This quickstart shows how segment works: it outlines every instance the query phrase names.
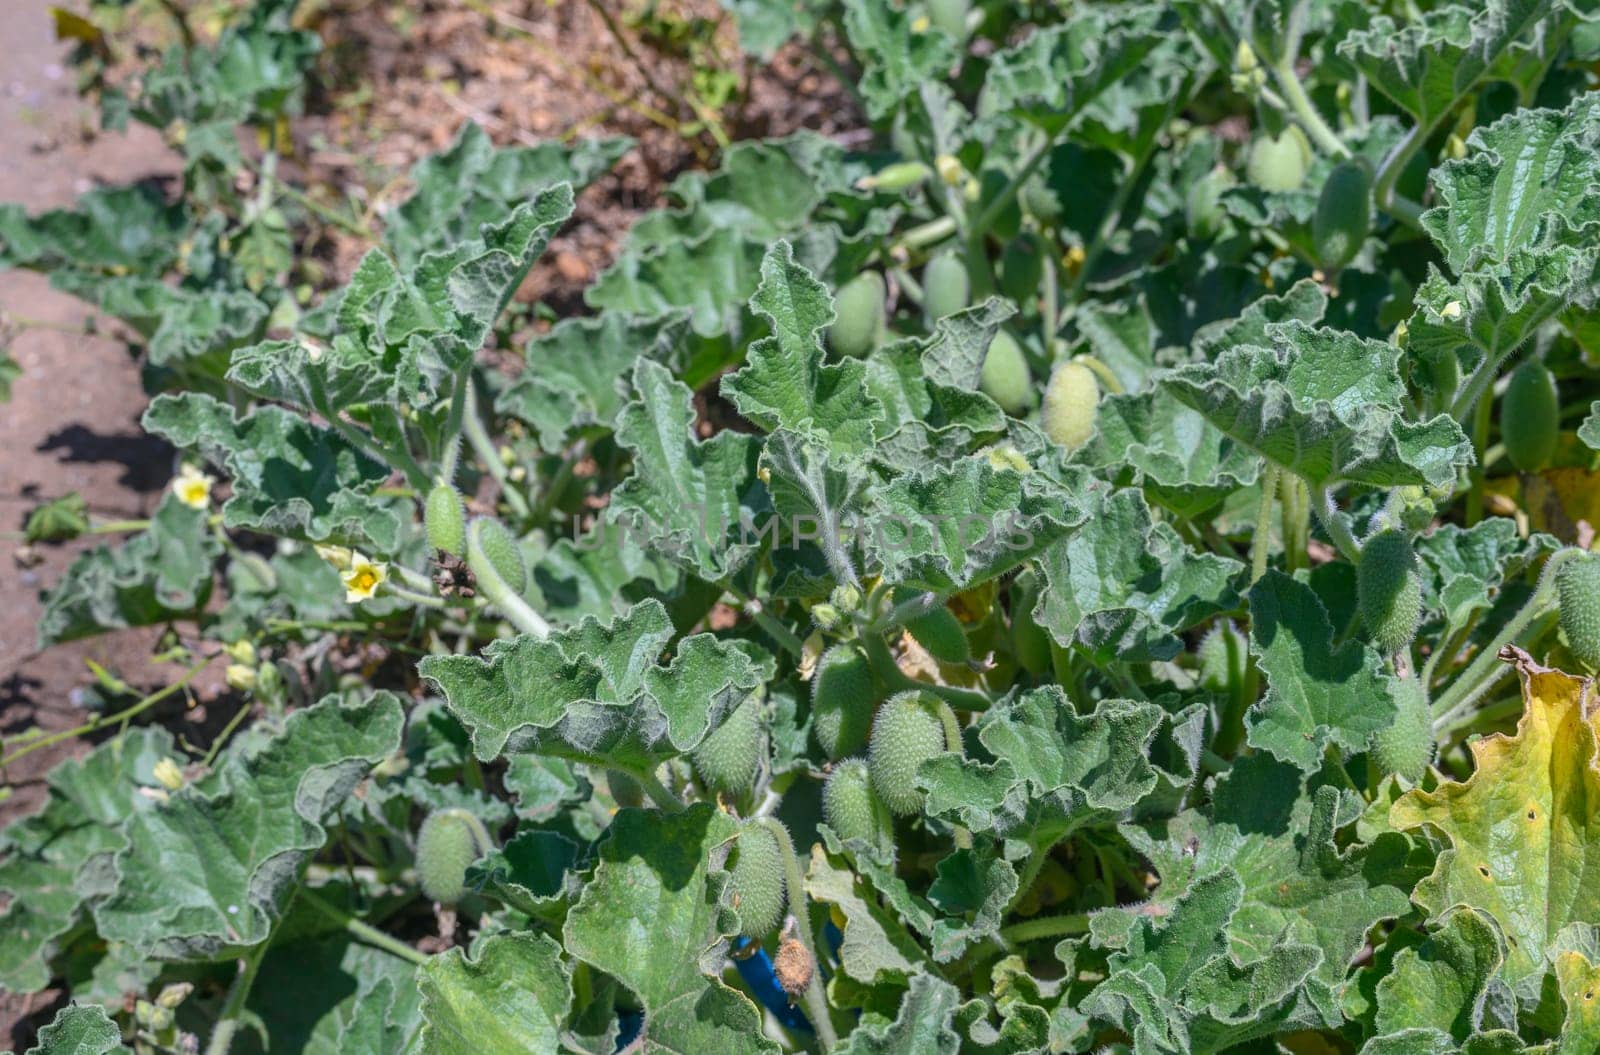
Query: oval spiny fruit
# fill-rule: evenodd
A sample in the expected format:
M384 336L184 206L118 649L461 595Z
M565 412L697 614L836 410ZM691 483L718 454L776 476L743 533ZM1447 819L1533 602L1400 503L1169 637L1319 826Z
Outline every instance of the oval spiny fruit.
M1019 201L1023 210L1031 217L1046 227L1057 226L1065 212L1060 199L1045 177L1036 174L1025 183L1019 195Z
M747 823L738 836L730 861L730 888L741 923L741 934L759 940L778 926L784 908L785 890L782 853L775 835L763 823Z
M1415 678L1404 678L1395 682L1392 694L1397 707L1396 717L1391 725L1373 734L1370 744L1371 761L1383 772L1400 775L1413 784L1421 780L1434 756L1435 745L1429 704L1421 682Z
M875 347L886 320L886 289L882 275L866 270L840 288L835 298L836 319L827 333L830 346L839 356L864 357Z
M419 882L424 894L432 900L448 905L457 903L466 892L465 879L467 868L492 847L487 831L477 817L464 809L452 808L434 811L424 821L419 831L416 846L416 865Z
M1289 191L1297 189L1303 182L1312 158L1310 145L1304 133L1297 126L1290 124L1276 137L1264 135L1258 137L1251 146L1247 162L1247 174L1251 182L1260 189L1270 191Z
M943 725L916 691L894 695L880 707L873 729L869 751L869 772L872 786L885 806L895 815L906 816L919 812L925 797L914 781L921 764L944 752L945 740Z
M937 660L948 663L964 663L971 659L970 647L960 620L944 605L936 603L929 610L905 620L904 627L918 643ZM918 597L919 591L898 587L892 595L895 604L901 604Z
M996 332L987 349L980 376L980 389L1012 416L1018 416L1027 410L1033 400L1033 384L1029 367L1021 346L1008 332L1002 329Z
M1541 361L1529 360L1512 371L1502 398L1501 411L1502 439L1507 457L1519 471L1538 472L1548 466L1555 452L1559 436L1560 405L1555 377Z
M859 839L881 846L887 844L889 833L885 831L880 812L881 804L872 788L866 763L859 759L849 759L836 766L824 785L822 796L823 818L841 839Z
M732 794L742 794L753 786L760 757L765 746L757 699L751 696L738 705L693 751L692 758L695 770L707 787Z
M812 709L813 733L829 759L836 759L856 753L864 747L870 730L875 693L872 673L865 655L854 646L840 643L830 648L821 656L812 679Z
M479 517L473 520L469 528L468 550L469 564L477 577L483 578L482 566L484 561L512 592L521 595L527 587L527 572L519 544L509 530L493 517ZM482 561L472 561L474 554L481 556ZM485 591L492 601L492 592Z
M1382 653L1389 655L1404 649L1415 635L1422 615L1422 586L1418 559L1407 534L1390 528L1373 536L1363 546L1357 572L1358 602L1361 617L1374 643Z
M1197 651L1199 665L1198 680L1201 686L1211 692L1226 692L1234 685L1237 674L1243 670L1247 646L1244 637L1229 620L1215 626L1203 637Z
M925 317L930 325L939 319L966 308L970 302L970 279L965 265L955 252L946 250L935 255L928 261L923 272L923 304Z
M461 496L451 484L440 482L433 487L426 499L424 515L426 534L433 549L459 557L465 557L465 515Z
M1600 554L1586 553L1570 557L1558 571L1556 580L1561 626L1572 654L1591 669L1600 668Z
M789 933L792 928L786 928L786 936L781 940L778 951L774 959L774 973L780 985L792 1003L801 997L809 986L816 966L814 958L805 944Z
M1341 163L1330 173L1321 191L1313 222L1313 247L1317 261L1325 269L1332 271L1344 267L1357 254L1370 229L1371 193L1371 178L1365 163L1353 160Z
M931 23L959 43L966 40L968 34L967 17L970 7L970 0L928 0L927 8Z
M1020 305L1027 306L1037 300L1044 273L1044 249L1038 237L1028 232L1023 232L1008 242L1002 252L998 283L1001 293Z
M619 807L638 807L643 804L645 795L643 788L635 778L624 772L617 770L606 770L607 785L613 799Z
M1080 363L1068 361L1057 366L1046 387L1041 415L1044 430L1051 440L1070 452L1079 448L1094 434L1099 396L1099 385L1094 373L1090 368Z

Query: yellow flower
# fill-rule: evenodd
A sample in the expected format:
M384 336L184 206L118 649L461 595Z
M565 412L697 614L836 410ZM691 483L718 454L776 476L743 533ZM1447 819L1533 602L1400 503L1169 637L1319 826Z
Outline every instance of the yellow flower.
M181 769L171 757L164 757L155 764L153 771L153 775L160 784L169 790L175 791L183 786L184 778Z
M256 667L242 663L231 663L225 669L225 681L229 686L237 691L246 692L253 690L256 686L258 681L258 675Z
M387 567L384 563L371 561L359 552L352 551L350 557L350 566L341 577L346 589L346 602L355 603L372 598L376 593L378 588L388 577Z
M180 502L193 508L203 510L209 508L211 487L216 480L192 464L185 463L171 484L172 490Z

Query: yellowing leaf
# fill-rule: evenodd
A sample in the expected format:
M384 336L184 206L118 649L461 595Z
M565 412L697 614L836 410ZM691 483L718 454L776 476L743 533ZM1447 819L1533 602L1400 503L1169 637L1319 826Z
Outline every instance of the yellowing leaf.
M1540 982L1556 936L1567 923L1600 919L1600 718L1593 713L1593 682L1538 666L1523 653L1518 660L1526 709L1514 736L1493 735L1471 744L1476 770L1466 783L1450 782L1431 792L1414 790L1401 797L1391 810L1391 823L1400 830L1428 825L1449 840L1432 874L1418 885L1412 897L1434 917L1461 903L1492 915L1507 938L1505 978L1514 985Z
M1579 951L1567 950L1557 954L1554 959L1555 974L1566 1011L1557 1050L1558 1055L1574 1055L1578 1052L1600 1050L1600 968Z

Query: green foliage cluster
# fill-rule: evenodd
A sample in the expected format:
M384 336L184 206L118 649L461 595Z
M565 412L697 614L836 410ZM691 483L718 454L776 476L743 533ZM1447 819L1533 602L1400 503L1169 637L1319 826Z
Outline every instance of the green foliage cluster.
M41 546L91 532L129 536L81 555L48 591L41 646L135 625L175 627L173 658L226 663L238 719L204 752L141 719L180 683L89 723L116 734L52 772L44 808L0 832L0 990L66 989L74 1000L39 1036L38 1053L260 1051L993 1055L1045 1052L1578 1055L1600 1046L1599 727L1587 681L1600 659L1600 559L1591 554L1600 452L1600 28L1578 0L1029 2L1025 0L723 0L757 61L791 40L837 64L874 138L859 152L812 134L730 144L715 169L682 174L584 295L593 313L519 331L513 296L583 189L630 146L619 139L497 149L475 125L421 164L347 284L329 291L297 252L297 231L354 217L280 177L281 131L303 104L319 46L286 0L258 0L213 40L176 44L126 91L102 90L107 124L150 123L184 151L182 196L114 186L42 216L0 206L0 265L35 268L132 328L153 397L143 425L183 453L171 493L148 524L99 524L71 497L40 507L25 528ZM487 344L526 360L514 378L478 363ZM50 742L25 732L5 739L3 765ZM351 647L387 660L352 671Z

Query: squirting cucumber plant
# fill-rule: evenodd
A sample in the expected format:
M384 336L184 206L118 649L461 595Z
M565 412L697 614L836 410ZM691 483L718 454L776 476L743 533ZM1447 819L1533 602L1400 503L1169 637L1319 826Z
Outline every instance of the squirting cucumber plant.
M178 184L104 187L50 213L0 205L0 266L32 269L124 324L151 396L142 427L175 450L172 485L147 521L106 523L71 495L50 495L17 526L35 547L102 535L45 588L40 648L132 627L162 627L161 657L186 673L144 692L138 671L104 671L80 729L4 732L0 766L63 744L40 808L0 830L0 990L36 1001L37 1053L296 1051L921 1055L1596 1052L1600 974L1600 731L1591 679L1600 663L1600 24L1581 2L841 0L724 0L716 37L747 67L804 68L853 114L854 132L720 142L714 164L679 174L565 313L525 303L527 275L633 142L611 136L499 147L473 122L399 178L392 207L357 218L308 182L293 153L304 108L328 104L321 41L294 0L257 0L186 30L132 74L84 69L108 125L151 124L183 154ZM220 722L176 732L160 719L209 670L221 671ZM335 274L309 258L321 224L360 236L367 252Z

